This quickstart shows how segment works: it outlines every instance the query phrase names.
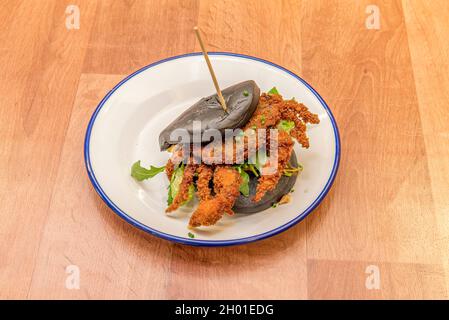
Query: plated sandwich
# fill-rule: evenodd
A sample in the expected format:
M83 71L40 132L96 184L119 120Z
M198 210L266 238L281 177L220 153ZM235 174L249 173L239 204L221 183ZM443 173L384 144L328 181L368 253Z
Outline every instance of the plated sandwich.
M319 124L318 116L310 112L306 106L292 99L284 100L275 87L262 95L255 81L249 80L224 89L222 94L226 102L226 112L222 107L216 94L203 98L180 115L160 133L159 142L161 151L167 151L171 154L165 166L144 168L139 161L132 165L131 176L140 181L153 177L158 173L165 172L169 181L166 212L170 213L192 201L196 197L199 201L190 218L189 227L211 226L217 223L224 215L255 213L289 201L290 193L302 168L298 163L293 147L296 140L303 148L309 148L309 140L306 134L307 124Z

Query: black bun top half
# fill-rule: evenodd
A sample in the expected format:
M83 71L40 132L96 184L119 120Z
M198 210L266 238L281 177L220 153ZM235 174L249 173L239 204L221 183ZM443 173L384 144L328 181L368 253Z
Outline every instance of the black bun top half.
M257 107L260 94L260 90L256 83L252 80L248 80L234 85L221 91L226 102L228 112L224 111L219 102L217 94L203 98L189 108L171 123L160 133L159 142L161 151L166 150L170 145L180 143L180 137L170 137L171 133L177 129L185 129L190 136L191 141L193 141L193 121L197 120L201 121L201 136L210 129L217 129L223 133L225 129L234 129L243 127L249 120ZM201 142L209 142L209 139Z
M250 176L249 187L249 196L247 197L240 195L237 199L233 208L236 213L256 213L271 207L275 203L279 202L284 195L290 192L294 185L298 176L297 174L290 176L286 176L282 175L275 189L267 192L259 202L253 202L252 200L255 195L257 186L257 182L258 178L252 175ZM289 163L289 165L296 168L298 166L296 154L293 149Z

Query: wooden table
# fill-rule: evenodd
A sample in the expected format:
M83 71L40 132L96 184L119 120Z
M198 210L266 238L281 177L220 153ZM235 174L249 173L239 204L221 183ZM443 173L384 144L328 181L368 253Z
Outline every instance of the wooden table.
M285 298L289 299L348 298L449 298L449 108L449 5L446 0L434 1L389 0L331 1L118 1L66 0L2 1L0 13L0 216L0 298L144 298ZM202 29L210 50L235 52L252 55L278 63L299 74L319 91L331 107L339 125L342 143L342 157L338 176L327 198L305 221L276 237L249 245L225 248L193 248L164 241L133 228L110 211L93 190L85 171L83 156L83 141L87 123L98 102L115 83L136 69L165 57L199 50L192 28L196 24ZM68 4L76 4L80 10L80 29L68 29L65 21L74 16ZM368 6L376 3L380 17L380 29L372 29L377 9ZM71 282L79 273L80 283Z

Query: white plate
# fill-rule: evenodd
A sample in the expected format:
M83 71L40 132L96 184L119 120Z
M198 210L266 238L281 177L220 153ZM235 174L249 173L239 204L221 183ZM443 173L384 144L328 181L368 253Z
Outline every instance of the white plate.
M202 97L212 94L214 90L204 59L199 52L166 59L152 64L137 71L126 78L111 90L100 103L92 116L87 129L85 141L85 159L87 171L95 189L112 210L131 224L161 238L192 245L220 246L247 243L272 236L287 229L302 220L320 203L327 193L337 173L340 155L340 146L338 130L333 116L327 105L314 89L298 76L279 66L267 61L244 55L229 53L210 53L210 57L222 88L246 80L255 80L264 93L275 85L285 98L293 97L307 105L312 112L319 115L320 124L309 127L310 149L304 149L295 144L295 150L304 169L296 182L291 203L254 214L237 214L231 217L226 216L215 226L193 231L195 239L189 238L188 220L192 209L184 208L171 216L165 215L168 181L164 173L143 182L136 182L130 175L131 164L140 159L145 167L151 165L163 166L170 154L159 151L158 138L160 132L179 114Z

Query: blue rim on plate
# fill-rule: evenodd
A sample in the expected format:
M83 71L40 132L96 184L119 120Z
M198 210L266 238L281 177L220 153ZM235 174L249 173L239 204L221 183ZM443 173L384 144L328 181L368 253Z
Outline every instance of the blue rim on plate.
M85 136L84 149L84 154L86 169L91 182L95 190L107 205L120 217L132 225L146 232L158 237L183 244L198 246L228 246L248 243L274 236L288 229L304 219L308 215L320 204L330 189L336 176L338 170L340 158L340 140L338 128L333 115L326 103L318 93L304 80L294 73L287 69L269 61L247 55L227 52L209 52L209 55L226 56L237 57L261 62L274 67L289 74L305 85L317 98L328 114L332 124L334 132L336 149L334 162L331 174L323 189L319 195L309 207L293 219L285 224L274 229L260 234L248 237L229 240L199 240L180 237L165 233L149 227L129 216L116 205L104 192L96 178L90 162L90 140L91 132L97 116L102 107L112 94L127 81L136 75L146 70L162 63L186 57L202 55L201 51L174 56L155 62L136 71L128 76L117 84L101 101L95 110L89 122Z

